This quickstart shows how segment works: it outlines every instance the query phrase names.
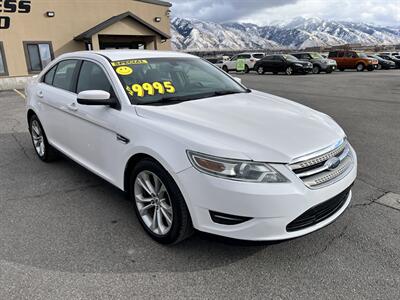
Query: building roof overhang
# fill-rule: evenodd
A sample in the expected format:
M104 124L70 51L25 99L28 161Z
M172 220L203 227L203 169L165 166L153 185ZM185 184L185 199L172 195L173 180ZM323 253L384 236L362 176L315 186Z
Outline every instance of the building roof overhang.
M74 40L79 41L85 41L90 40L93 35L114 24L126 18L128 18L141 24L150 30L159 35L164 39L170 39L171 36L145 21L136 15L129 11L112 17L98 24L84 32L75 37ZM153 1L149 0L147 1Z

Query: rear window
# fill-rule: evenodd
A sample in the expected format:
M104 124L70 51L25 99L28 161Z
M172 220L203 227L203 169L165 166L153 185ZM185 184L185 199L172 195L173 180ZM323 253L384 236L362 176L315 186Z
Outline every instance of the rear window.
M49 85L52 85L53 83L53 81L55 73L57 66L58 65L54 66L51 70L47 72L43 79L43 82Z
M262 59L264 56L264 54L253 54L253 57L257 59Z
M66 60L59 63L53 80L53 86L62 89L69 91L74 92L73 83L74 74L76 66L77 66L78 62L77 60Z

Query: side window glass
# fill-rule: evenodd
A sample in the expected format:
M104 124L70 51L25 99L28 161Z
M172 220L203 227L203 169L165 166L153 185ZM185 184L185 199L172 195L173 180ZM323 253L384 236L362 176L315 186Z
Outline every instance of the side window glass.
M77 93L82 91L93 90L101 90L106 91L111 93L112 89L111 85L106 75L100 66L92 62L84 61L81 68L77 86Z
M344 52L338 52L337 58L338 57L344 57Z
M233 56L231 59L231 61L236 61L238 58L238 56Z
M56 71L55 74L53 82L53 86L62 89L69 91L74 92L73 83L74 72L78 62L77 60L66 60L59 63Z
M52 85L53 83L54 76L57 68L57 65L52 68L52 69L47 72L43 79L43 82L49 85Z

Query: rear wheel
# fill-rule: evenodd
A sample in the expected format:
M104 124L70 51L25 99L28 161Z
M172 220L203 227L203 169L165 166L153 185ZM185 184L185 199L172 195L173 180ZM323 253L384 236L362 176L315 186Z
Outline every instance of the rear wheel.
M290 67L287 67L285 73L288 75L293 75L294 71L293 67L292 66L288 66Z
M365 68L364 64L360 63L358 65L357 63L356 69L359 73L360 72L364 71Z
M229 73L228 67L225 65L221 68L226 72Z
M321 72L321 68L317 65L314 65L312 70L313 74L319 74Z
M257 73L260 75L262 75L266 72L264 72L264 68L261 66L260 65L257 69Z
M343 72L346 70L343 68L339 68L340 71Z
M58 157L58 153L56 149L51 146L48 142L46 135L42 126L37 116L36 115L32 115L29 121L29 129L31 136L32 142L36 153L41 160L45 162L50 162L56 160Z
M250 71L250 67L249 69L248 65L245 65L245 71L244 69L245 73L249 73Z
M136 214L141 224L147 233L155 240L160 243L167 244L174 244L179 242L190 236L193 232L193 228L189 212L184 199L179 189L174 180L164 168L155 161L149 158L143 160L136 164L131 173L130 182L130 198L134 201Z

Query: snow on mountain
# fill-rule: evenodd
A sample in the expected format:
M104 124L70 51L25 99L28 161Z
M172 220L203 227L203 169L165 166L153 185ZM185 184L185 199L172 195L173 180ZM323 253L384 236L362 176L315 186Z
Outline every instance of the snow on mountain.
M395 27L389 27L379 26L362 23L349 22L329 21L318 18L307 18L300 17L284 22L276 22L266 26L259 26L247 23L227 23L221 24L191 19L173 18L171 26L171 30L173 35L172 42L174 48L179 50L232 49L273 49L284 48L303 49L309 47L327 46L349 44L374 45L381 45L400 44L400 29Z
M196 50L200 49L204 50L223 49L263 49L267 48L271 49L275 49L279 47L277 43L261 37L258 32L258 26L251 24L241 24L237 23L231 24L221 24L210 22L206 22L193 19L188 19L174 18L172 21L171 31L173 36L172 41L173 47L177 49L185 49Z

